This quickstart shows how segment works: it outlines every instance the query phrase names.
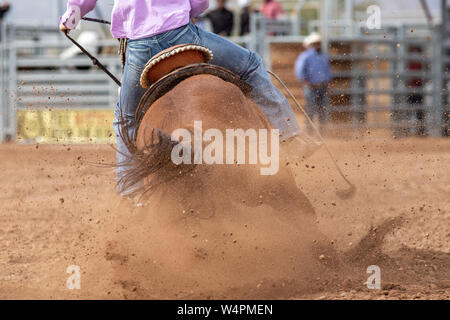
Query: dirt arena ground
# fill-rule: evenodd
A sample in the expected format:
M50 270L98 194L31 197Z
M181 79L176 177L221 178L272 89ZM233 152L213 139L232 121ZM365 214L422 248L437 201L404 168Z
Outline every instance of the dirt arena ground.
M335 193L340 180L323 150L301 164L296 172L298 184L314 209L317 228L329 240L327 249L313 251L317 267L306 283L297 284L293 279L285 278L268 282L252 280L241 293L218 295L213 293L212 297L248 297L294 299L450 299L450 140L413 138L401 140L366 139L336 140L329 141L331 149L351 181L358 187L353 198L345 200L338 198ZM0 161L2 165L0 191L0 293L1 299L158 298L164 297L205 298L211 297L188 287L184 293L169 295L151 294L151 288L141 288L138 283L117 280L111 260L117 260L103 245L104 232L112 232L109 225L119 216L131 223L140 224L139 215L153 206L138 208L114 195L114 169L92 166L89 162L114 163L114 151L109 145L24 145L0 144ZM81 290L66 289L67 269L69 265L79 265L82 271ZM368 290L365 283L369 276L366 272L368 265L378 265L381 269L382 289ZM265 239L247 238L245 232L237 231L237 238L233 242L253 242L256 248L260 241L277 242L276 235L269 232L264 235ZM167 269L167 277L188 275L191 270ZM199 251L195 254L207 264L209 260ZM267 279L281 267L267 270ZM302 247L301 243L291 242L290 247ZM276 263L283 259L274 251ZM161 232L157 235L162 242L165 233ZM173 235L168 241L179 241ZM308 265L297 262L300 267Z

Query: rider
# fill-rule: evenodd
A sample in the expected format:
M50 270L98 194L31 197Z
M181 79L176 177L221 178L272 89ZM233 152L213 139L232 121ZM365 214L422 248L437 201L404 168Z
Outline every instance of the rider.
M141 74L147 62L155 55L163 50L175 45L191 43L202 45L210 49L214 56L211 63L229 69L254 87L250 97L257 103L275 128L280 130L280 138L284 143L289 152L294 152L301 148L300 129L299 125L287 99L278 89L274 87L259 55L236 44L218 35L206 31L195 26L190 20L204 12L209 6L209 0L152 0L116 0L113 7L111 32L115 38L127 39L127 52L119 104L116 106L114 126L117 138L117 160L118 164L117 177L118 183L125 169L119 163L125 163L129 154L127 147L118 134L119 124L127 124L132 134L135 129L135 112L141 98L146 90L139 85ZM62 32L68 32L76 25L82 17L95 8L97 0L68 0L68 8L66 12L61 18L60 28ZM122 191L118 184L118 191L124 196L131 194L133 190Z

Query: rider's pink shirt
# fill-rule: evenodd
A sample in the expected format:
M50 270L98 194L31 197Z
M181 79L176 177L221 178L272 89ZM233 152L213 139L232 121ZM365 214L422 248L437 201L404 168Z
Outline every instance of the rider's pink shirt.
M283 12L283 10L280 4L276 1L272 1L262 5L262 6L260 10L264 15L267 19L277 19Z
M111 32L115 38L139 39L148 37L178 28L189 23L189 19L197 16L206 10L209 6L209 0L115 0L112 15L112 21ZM77 25L77 21L95 8L97 0L69 0L67 12L61 18L61 22L68 27L73 25Z

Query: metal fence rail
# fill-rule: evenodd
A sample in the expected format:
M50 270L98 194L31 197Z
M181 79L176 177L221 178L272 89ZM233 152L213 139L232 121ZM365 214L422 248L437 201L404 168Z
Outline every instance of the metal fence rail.
M19 110L88 109L111 109L118 101L118 86L100 71L92 67L91 61L83 56L63 60L59 58L59 54L69 46L66 42L37 42L23 41L0 45L1 71L2 76L0 83L1 90L7 94L1 96L0 131L2 141L15 139L17 131L16 115ZM107 66L113 74L120 77L121 71L121 66L116 54L117 48L117 41L100 41L98 45L103 48L103 52L112 52L99 55L99 60Z

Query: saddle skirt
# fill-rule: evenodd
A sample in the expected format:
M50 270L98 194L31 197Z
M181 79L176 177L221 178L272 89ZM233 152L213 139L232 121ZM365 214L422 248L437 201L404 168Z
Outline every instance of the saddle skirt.
M181 44L169 48L160 52L150 59L146 65L141 75L140 83L143 88L149 88L153 82L154 83L167 74L176 69L190 64L201 63L209 63L213 57L213 53L207 48L199 45L191 44Z

